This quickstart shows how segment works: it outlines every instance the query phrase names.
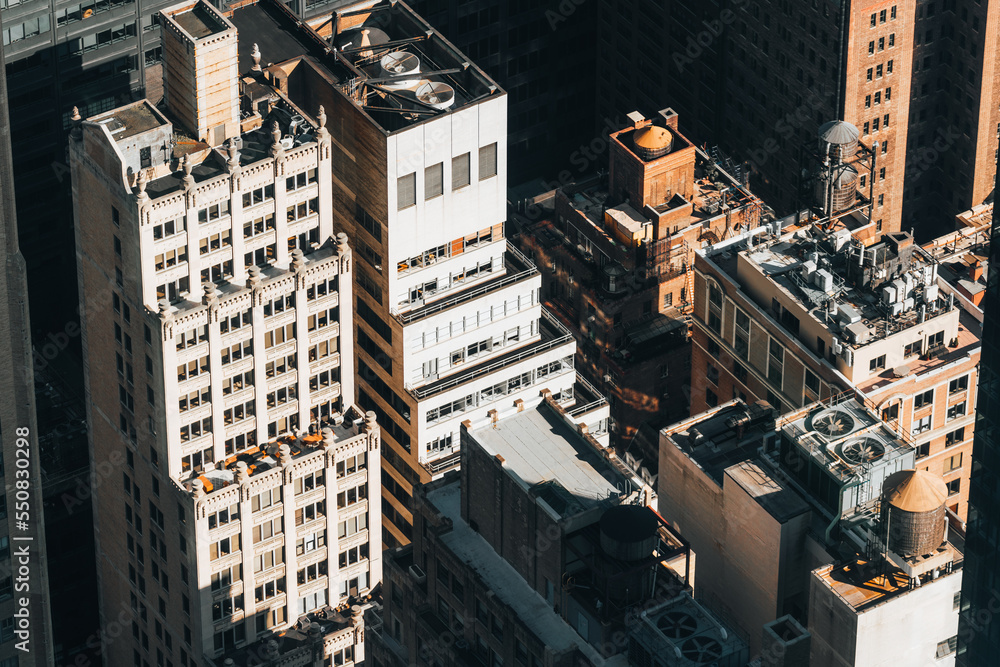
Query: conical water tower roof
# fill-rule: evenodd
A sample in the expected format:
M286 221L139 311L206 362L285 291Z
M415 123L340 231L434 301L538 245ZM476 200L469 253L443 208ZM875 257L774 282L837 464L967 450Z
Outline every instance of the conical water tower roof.
M638 147L653 151L657 150L670 149L672 142L672 135L664 128L654 125L650 125L636 131L634 137L634 142Z
M860 135L857 127L852 124L845 121L830 121L823 125L819 131L819 138L824 142L837 145L843 145L857 142Z
M934 511L945 504L948 495L947 486L941 478L927 471L921 470L903 470L892 474L883 482L883 498L892 506L905 511L915 513Z

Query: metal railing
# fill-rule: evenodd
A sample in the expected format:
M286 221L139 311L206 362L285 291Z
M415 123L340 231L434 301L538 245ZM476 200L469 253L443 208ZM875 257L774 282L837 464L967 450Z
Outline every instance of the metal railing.
M471 289L461 291L450 297L435 301L425 306L402 313L391 309L390 313L400 324L406 325L459 304L472 300L489 293L506 287L538 273L537 267L513 245L508 241L506 245L505 258L505 264L508 269L517 270L517 273L509 274L498 280L489 282Z
M545 309L541 311L545 321L555 330L556 336L549 340L526 346L523 351L507 356L485 365L473 368L464 373L458 374L419 388L407 387L408 392L419 401L428 397L462 384L476 377L488 374L519 362L565 343L573 339L572 333L566 328Z

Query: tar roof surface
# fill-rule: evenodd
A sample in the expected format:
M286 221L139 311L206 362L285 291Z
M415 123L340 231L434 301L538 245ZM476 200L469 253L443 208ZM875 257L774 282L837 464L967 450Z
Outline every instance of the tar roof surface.
M473 437L491 453L502 455L505 469L525 483L529 488L543 482L555 481L585 505L591 505L621 493L614 482L625 480L569 427L563 419L546 407L523 411L498 422L495 428L488 426L472 431Z
M247 73L253 67L252 50L253 43L257 44L261 54L261 66L265 67L270 63L279 63L308 54L313 54L314 48L311 44L298 38L298 30L288 17L282 14L268 3L256 3L235 10L229 20L237 27L239 48L238 63L240 73Z

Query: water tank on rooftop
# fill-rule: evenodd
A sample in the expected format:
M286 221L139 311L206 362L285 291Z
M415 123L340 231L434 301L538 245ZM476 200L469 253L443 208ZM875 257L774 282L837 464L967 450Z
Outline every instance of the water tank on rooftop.
M828 205L830 214L849 209L855 202L858 190L859 174L852 166L842 164L822 168L817 176L815 184L815 191L816 203L826 212Z
M658 520L654 512L648 507L635 505L619 505L606 510L600 520L600 537L602 551L618 564L605 566L598 574L607 577L606 585L598 588L606 590L613 599L621 601L635 601L649 595L652 588L654 572L653 566L637 568L629 564L636 564L652 555L658 543Z
M947 487L940 477L924 470L904 470L894 473L885 479L882 489L882 529L887 532L887 542L890 550L904 557L919 556L932 553L941 546L945 539Z
M635 131L633 135L633 142L636 154L645 161L649 161L667 154L671 151L673 138L669 131L665 128L653 125L648 125Z
M860 134L857 128L852 124L845 121L831 121L821 126L818 133L820 154L824 156L828 156L833 163L850 160L857 152Z
M627 273L626 269L619 263L612 262L605 265L603 268L604 279L603 286L606 291L611 294L617 294L623 292L626 288L625 277Z
M352 58L363 58L372 56L372 50L363 48L381 45L389 42L389 36L383 31L377 28L361 27L361 28L344 31L335 38L335 45L339 50L352 49L363 49L359 51L352 51L347 55Z

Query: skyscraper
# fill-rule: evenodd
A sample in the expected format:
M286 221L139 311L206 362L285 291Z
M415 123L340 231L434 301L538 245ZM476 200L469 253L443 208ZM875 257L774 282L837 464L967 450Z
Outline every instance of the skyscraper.
M0 242L5 252L4 270L0 274L0 340L6 341L0 361L4 382L0 383L0 471L6 488L0 503L3 520L0 526L0 666L52 664L53 656L40 468L38 452L38 427L35 417L34 386L24 260L19 249L14 194L5 72L0 72ZM19 566L24 566L27 574L23 581ZM19 579L16 598L14 583L15 576ZM0 61L4 52L0 46Z
M1000 623L996 617L1000 606L1000 539L997 534L1000 523L1000 493L996 479L1000 471L1000 433L998 429L1000 418L1000 216L994 204L986 294L983 303L984 321L975 440L973 446L973 467L970 485L967 531L967 563L962 595L962 609L959 633L958 664L971 666L990 663L1000 650Z
M234 655L296 655L322 649L318 659L363 660L363 598L381 578L380 432L374 416L353 409L353 254L344 233L334 233L331 139L321 105L310 112L290 101L273 68L265 73L248 49L238 49L236 26L205 2L188 2L163 11L166 112L143 100L75 123L71 151L83 320L83 337L92 460L112 462L120 472L98 488L95 497L102 627L124 622L121 635L104 647L105 664L206 664Z

